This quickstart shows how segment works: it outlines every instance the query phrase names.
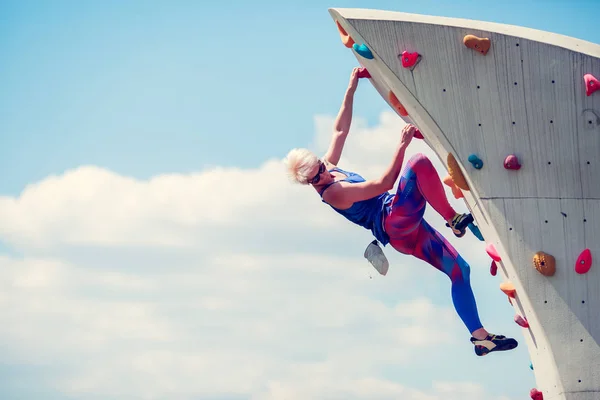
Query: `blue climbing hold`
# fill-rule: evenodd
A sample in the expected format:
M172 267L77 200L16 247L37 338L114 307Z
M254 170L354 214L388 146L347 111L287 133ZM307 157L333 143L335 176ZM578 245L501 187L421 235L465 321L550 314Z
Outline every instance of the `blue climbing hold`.
M471 222L468 226L471 231L480 241L484 241L484 239L478 227L472 223Z
M472 164L474 168L479 169L481 169L483 166L483 162L477 155L473 154L472 154L468 157L468 161Z
M357 45L359 44L355 43L353 45L353 49L360 55L365 58L369 59L373 59L374 58L372 53L368 47L364 44Z
M530 363L530 369L533 370L534 368L533 369L533 365L534 364Z

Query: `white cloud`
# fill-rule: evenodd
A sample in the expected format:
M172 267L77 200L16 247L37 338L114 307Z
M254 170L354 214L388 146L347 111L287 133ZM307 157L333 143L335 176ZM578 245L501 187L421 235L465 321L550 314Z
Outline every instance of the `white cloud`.
M254 170L216 168L187 175L161 175L144 182L89 165L29 185L18 198L0 197L0 238L24 256L0 256L0 342L6 344L5 363L52 366L55 389L79 398L189 399L206 397L268 399L381 399L440 400L494 398L482 382L445 381L447 376L418 377L419 371L439 370L445 359L469 368L476 364L467 335L452 306L448 278L423 263L385 248L392 264L387 277L378 276L361 256L371 234L349 223L329 209L311 189L289 184L280 160L270 160ZM382 114L381 125L371 128L356 119L343 160L345 166L371 178L382 172L391 157L403 122L389 114ZM317 141L322 149L329 133L327 118L319 118ZM441 218L428 210L433 226L445 230ZM415 141L410 150L432 154L423 143ZM457 246L481 246L475 238L465 238ZM409 369L408 375L389 372ZM486 259L476 253L471 259Z

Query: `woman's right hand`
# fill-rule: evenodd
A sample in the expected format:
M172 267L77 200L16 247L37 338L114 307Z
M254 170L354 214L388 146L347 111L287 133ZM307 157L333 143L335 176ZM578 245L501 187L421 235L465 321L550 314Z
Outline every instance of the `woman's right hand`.
M411 124L407 124L403 129L401 135L401 144L403 147L407 147L409 145L413 138L416 128L415 126Z
M352 71L350 77L350 79L348 89L349 90L353 92L355 91L358 85L358 79L359 81L358 74L360 69L359 67L355 67Z

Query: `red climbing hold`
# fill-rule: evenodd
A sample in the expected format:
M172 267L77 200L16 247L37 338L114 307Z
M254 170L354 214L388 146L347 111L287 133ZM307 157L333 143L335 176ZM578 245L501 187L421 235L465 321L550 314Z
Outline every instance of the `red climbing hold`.
M420 139L424 139L424 138L420 130L417 128L414 133L413 136L415 138Z
M358 74L357 74L359 79L362 78L371 78L371 76L367 69L363 67L358 70Z
M486 247L486 251L491 258L495 261L501 261L501 258L496 250L494 245L490 243Z
M592 265L592 257L591 253L589 249L585 249L579 256L576 263L575 267L575 271L579 274L583 274L587 273L590 269Z
M417 52L410 52L404 51L401 55L401 59L403 67L408 69L413 70L421 59L421 55Z
M585 74L584 76L584 80L586 88L586 94L587 96L591 96L591 94L600 89L600 81L592 75L590 74Z
M532 400L543 400L543 393L539 391L535 388L532 388L530 392L530 396Z
M496 261L492 261L490 268L490 272L492 276L496 276L497 272L497 266L495 262Z
M515 155L511 154L512 155L507 156L504 162L504 165L505 169L514 170L518 170L522 167L521 166L518 159Z
M517 314L516 314L514 318L515 323L516 323L522 327L524 328L528 328L529 326L529 324L527 320L521 316Z

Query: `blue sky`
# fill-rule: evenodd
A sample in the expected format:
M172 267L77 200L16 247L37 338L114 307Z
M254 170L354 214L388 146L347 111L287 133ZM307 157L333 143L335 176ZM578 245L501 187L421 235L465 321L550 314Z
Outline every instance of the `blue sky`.
M356 59L342 44L327 7L359 7L482 20L536 28L600 43L592 1L575 0L517 1L455 1L226 2L203 5L198 1L2 1L0 7L0 270L0 344L4 358L0 366L0 393L15 399L38 393L45 399L144 397L148 398L281 398L292 393L303 399L317 393L346 391L345 378L366 392L379 388L382 398L416 398L424 394L444 400L484 398L481 389L501 400L523 398L534 385L524 344L514 355L476 359L451 308L449 283L436 272L388 250L393 272L384 279L370 275L360 257L370 238L366 232L352 230L305 191L282 183L277 167L268 160L281 159L290 148L309 146L317 136L327 135ZM387 107L371 87L361 84L355 100L356 140L347 145L351 164L377 170L388 154L361 150L372 139L384 150L395 127L380 117ZM510 335L520 335L505 298L497 295L498 282L487 275L489 261L476 240L453 242L474 266L473 282L484 319ZM315 229L327 225L335 235L325 242ZM294 237L281 222L285 217L299 225ZM235 365L230 383L219 381ZM498 374L512 381L511 386L492 378ZM326 382L313 382L316 375L331 378ZM275 381L268 382L245 362ZM426 342L440 339L439 348ZM219 353L203 346L211 342ZM178 387L175 395L164 388ZM406 285L416 279L421 285Z
M60 1L3 1L0 5L0 49L3 61L0 65L0 141L0 170L6 171L0 184L0 194L16 194L29 182L84 164L100 165L126 175L144 178L160 172L188 172L206 165L256 166L268 157L283 156L291 146L303 145L313 130L313 115L336 113L349 71L356 63L350 51L342 45L327 10L328 6L372 8L500 22L546 30L600 43L600 32L594 28L593 0L505 1L343 1L330 4L318 1L286 2L231 2L205 5L192 1L73 2ZM356 99L356 112L372 122L385 106L371 89Z

